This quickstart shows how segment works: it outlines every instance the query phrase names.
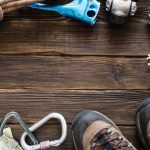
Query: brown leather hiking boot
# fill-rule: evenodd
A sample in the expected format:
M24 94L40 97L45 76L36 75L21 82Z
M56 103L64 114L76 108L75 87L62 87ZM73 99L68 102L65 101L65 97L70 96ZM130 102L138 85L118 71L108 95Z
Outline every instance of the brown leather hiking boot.
M123 136L121 132L115 124L108 118L102 114L95 111L87 110L85 110L78 114L75 118L72 125L72 130L73 138L76 149L77 150L136 150L136 148Z

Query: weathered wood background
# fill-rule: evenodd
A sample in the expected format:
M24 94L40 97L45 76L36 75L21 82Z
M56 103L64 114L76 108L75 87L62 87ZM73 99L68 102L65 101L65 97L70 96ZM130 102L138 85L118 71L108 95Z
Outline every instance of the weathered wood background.
M115 121L122 131L137 148L142 149L135 134L135 113L136 107L142 100L150 95L150 71L146 64L146 58L148 53L150 53L150 28L147 24L147 15L150 10L150 0L140 0L138 12L135 17L131 17L126 25L122 27L108 24L104 9L104 2L102 2L102 7L99 16L98 22L94 27L90 27L84 24L69 19L65 19L56 13L37 11L29 9L22 10L10 14L5 17L4 21L0 23L0 118L10 111L17 111L24 117L26 122L31 125L47 114L54 111L62 113L65 117L67 121L69 130L67 139L65 144L55 149L62 150L66 149L74 150L71 134L71 123L74 116L84 109L92 109L102 112ZM39 130L36 134L39 140L48 139L54 139L60 136L60 132L58 122L50 121L45 127ZM18 124L14 121L9 123L15 131L15 137L19 140L22 131Z

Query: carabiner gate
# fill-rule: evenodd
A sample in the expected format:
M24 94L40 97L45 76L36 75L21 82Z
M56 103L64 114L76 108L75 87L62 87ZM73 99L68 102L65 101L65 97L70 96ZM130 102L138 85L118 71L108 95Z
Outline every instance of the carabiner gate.
M47 141L42 142L39 144L32 145L28 145L26 142L27 133L25 131L22 135L20 141L21 145L24 150L44 150L49 149L53 146L58 146L62 144L65 140L67 135L67 126L66 122L64 118L61 114L57 113L51 113L49 114L41 120L29 128L30 131L33 132L42 126L48 121L52 119L56 119L60 121L61 126L62 130L62 134L60 138L58 140L50 141L49 140Z
M36 139L32 133L29 129L25 122L23 120L21 116L16 112L9 112L11 113L7 113L4 118L1 124L0 129L0 136L4 135L3 134L3 131L6 124L7 124L8 120L12 118L12 117L16 119L20 124L24 130L28 135L34 144L37 144L38 143Z

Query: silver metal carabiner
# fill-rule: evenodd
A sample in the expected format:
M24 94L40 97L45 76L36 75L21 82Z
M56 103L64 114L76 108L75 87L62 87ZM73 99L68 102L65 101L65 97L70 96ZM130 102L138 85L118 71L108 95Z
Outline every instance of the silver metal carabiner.
M27 133L25 131L22 135L20 141L21 145L24 150L47 150L51 148L53 146L58 146L62 144L65 140L67 135L67 126L65 118L60 114L58 113L51 113L49 114L41 120L29 128L30 131L33 132L39 128L43 125L48 121L52 119L56 119L60 121L62 130L62 134L60 138L58 140L50 141L49 140L47 141L41 142L40 144L28 145L26 142Z
M38 143L36 139L25 123L20 115L16 112L10 112L6 114L1 124L0 129L0 136L4 135L3 134L3 131L5 126L10 118L12 118L12 117L16 119L20 124L24 130L28 135L34 144L37 144Z

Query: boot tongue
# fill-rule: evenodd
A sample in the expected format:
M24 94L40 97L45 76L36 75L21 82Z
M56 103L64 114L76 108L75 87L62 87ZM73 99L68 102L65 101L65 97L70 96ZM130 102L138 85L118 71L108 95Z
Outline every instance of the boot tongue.
M97 134L93 139L91 142L91 149L89 150L135 150L135 149L131 147L129 143L125 140L122 140L125 138L121 137L121 134L116 132L112 133L111 129L104 129L99 132Z

